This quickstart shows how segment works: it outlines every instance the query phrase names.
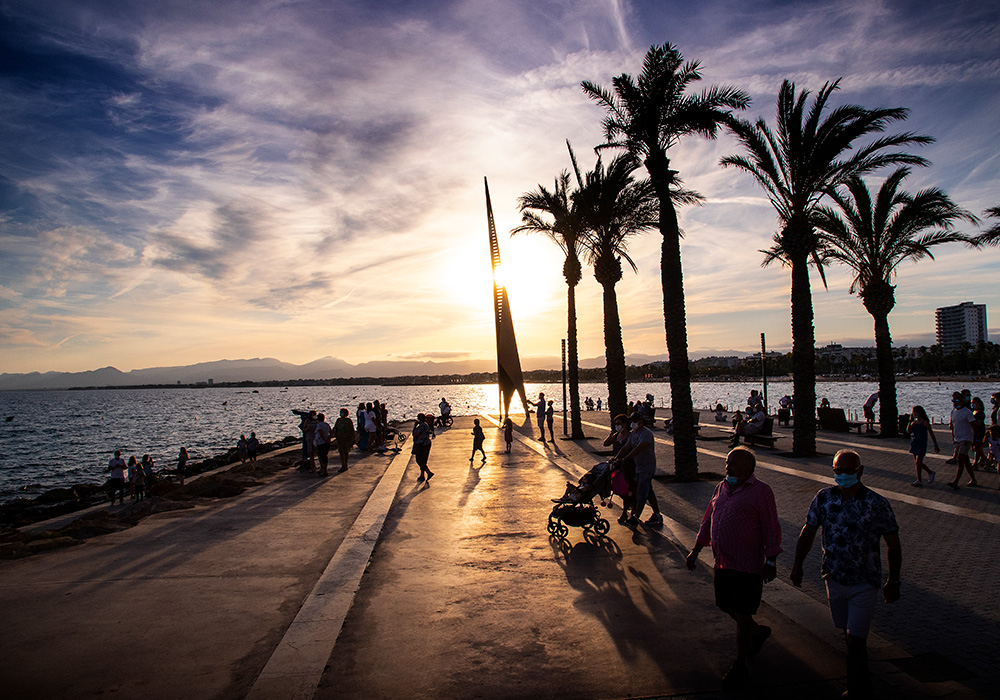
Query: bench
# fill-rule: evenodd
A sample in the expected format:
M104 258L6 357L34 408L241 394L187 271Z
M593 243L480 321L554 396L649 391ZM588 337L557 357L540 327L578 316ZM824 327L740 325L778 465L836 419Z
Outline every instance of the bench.
M829 430L837 432L848 432L853 429L857 429L858 434L861 434L861 427L866 423L855 421L848 421L843 408L818 408L818 422L821 429Z
M747 434L742 436L744 444L751 445L763 445L771 448L775 447L777 439L784 436L773 433L773 426L774 420L772 416L767 416L760 432L753 434ZM725 431L730 435L735 436L735 431Z

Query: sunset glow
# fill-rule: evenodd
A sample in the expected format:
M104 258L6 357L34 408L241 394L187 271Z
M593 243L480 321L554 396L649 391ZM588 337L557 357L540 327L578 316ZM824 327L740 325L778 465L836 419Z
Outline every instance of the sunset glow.
M755 4L718 0L697 4L644 1L404 3L303 2L119 3L14 0L0 6L0 348L3 372L136 368L266 356L301 364L329 354L352 363L394 358L491 359L495 349L483 178L488 176L506 284L525 368L554 362L567 327L562 251L541 236L508 234L520 221L516 198L570 168L567 138L585 170L594 166L603 112L580 91L581 79L608 86L619 73L637 74L649 44L671 42L704 67L701 88L723 83L741 86L754 97L747 117L773 119L775 94L784 77L815 91L827 80L844 77L836 102L911 109L903 128L937 138L919 153L934 162L908 179L910 188L940 187L973 214L1000 204L1000 19L993 3L872 2ZM714 142L694 137L671 150L671 165L707 202L680 210L691 353L754 350L763 331L774 350L790 347L787 269L759 266L777 223L764 194L744 175L717 166L737 146L726 134ZM944 245L932 260L901 269L892 321L895 344L932 344L934 307L972 300L1000 313L1000 252ZM659 274L659 234L639 237L630 248L639 273L627 269L618 290L627 353L665 354ZM831 267L826 287L813 275L817 343L872 344L872 319L849 290L850 272ZM601 290L587 268L577 292L581 359L604 355Z

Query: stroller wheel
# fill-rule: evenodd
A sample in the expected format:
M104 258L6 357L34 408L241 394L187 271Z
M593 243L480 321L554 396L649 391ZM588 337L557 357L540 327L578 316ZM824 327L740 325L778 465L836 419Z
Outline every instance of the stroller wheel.
M557 525L556 521L550 520L547 525L547 529L550 534L555 534L557 529Z
M605 519L601 518L595 521L594 528L598 535L605 535L609 532L610 528L610 523Z
M556 529L556 533L559 537L564 538L569 534L569 528L565 524L559 523Z

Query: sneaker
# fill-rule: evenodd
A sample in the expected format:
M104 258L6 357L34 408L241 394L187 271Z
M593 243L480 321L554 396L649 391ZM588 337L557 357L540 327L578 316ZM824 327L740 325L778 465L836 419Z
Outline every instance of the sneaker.
M742 662L735 662L732 666L722 678L722 685L724 689L729 690L740 688L744 686L749 679L749 673L746 664Z
M944 463L952 465L957 464L957 458L953 457L949 459Z
M959 485L955 482L948 482L946 485L954 490L959 490Z
M625 523L627 527L633 528L637 528L639 524L639 519L635 516L631 516Z
M917 487L921 487L923 486L923 482L919 480L914 480L916 481L911 482L911 486Z
M763 625L758 625L758 628L754 635L749 653L749 657L754 657L759 653L767 639L771 636L772 630L769 626Z
M428 481L435 475L432 471L431 473L428 469L427 476L427 481Z
M624 512L619 516L618 520L618 524L626 525L628 520L628 516L626 512Z
M933 483L935 479L936 473L936 472L931 471L929 474L928 479L928 483Z
M644 523L648 526L653 527L663 527L663 518L661 513L655 513Z
M426 479L425 478L422 473L418 478L417 481L418 482L422 482Z
M342 473L347 471L348 469L348 467L340 467L342 468L338 469L338 473Z

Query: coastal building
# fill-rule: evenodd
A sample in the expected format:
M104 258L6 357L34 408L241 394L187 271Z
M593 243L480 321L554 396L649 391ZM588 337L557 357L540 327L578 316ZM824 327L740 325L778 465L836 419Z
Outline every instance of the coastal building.
M937 308L935 314L937 343L945 354L960 350L963 343L968 343L975 347L978 343L987 341L987 321L985 304L976 304L972 302L963 302L957 305Z

